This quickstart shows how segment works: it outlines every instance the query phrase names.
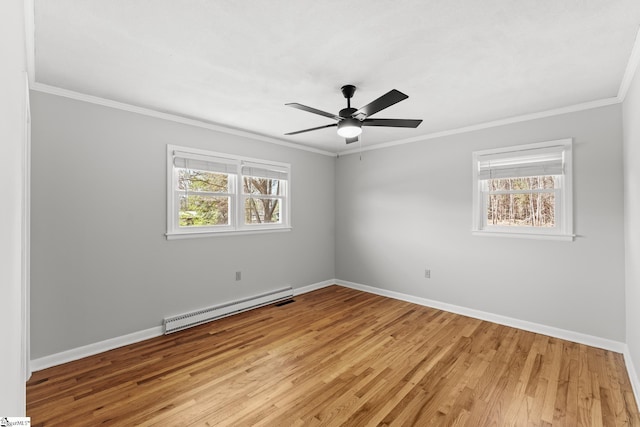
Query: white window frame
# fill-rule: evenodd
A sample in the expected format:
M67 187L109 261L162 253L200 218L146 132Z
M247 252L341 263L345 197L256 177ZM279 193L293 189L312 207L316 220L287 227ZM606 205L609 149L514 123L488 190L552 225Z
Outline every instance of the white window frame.
M290 164L227 154L200 149L167 144L167 230L165 235L168 240L200 237L288 231L291 230L290 212L291 176L291 168ZM212 196L225 196L230 198L229 207L229 225L189 227L179 227L179 201L177 188L178 168L174 164L175 157L206 161L210 161L227 165L229 169L229 193L211 193ZM274 170L279 176L286 177L283 195L271 196L280 200L280 224L244 224L244 202L247 197L243 192L243 167L250 167L265 170Z
M473 170L473 211L472 234L479 236L510 237L523 238L573 241L575 236L573 232L573 199L572 166L572 138L485 150L473 152L472 158ZM548 227L498 226L487 224L487 211L489 194L488 187L488 180L482 178L481 169L487 158L508 159L514 159L515 165L519 156L523 158L550 151L557 151L561 152L562 163L561 170L556 179L555 196L555 227Z

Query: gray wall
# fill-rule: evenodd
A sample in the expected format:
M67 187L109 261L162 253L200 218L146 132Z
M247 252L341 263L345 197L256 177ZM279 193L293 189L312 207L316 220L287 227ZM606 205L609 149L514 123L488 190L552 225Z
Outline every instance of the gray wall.
M625 180L624 184L625 222L626 312L626 340L635 370L635 383L640 385L640 330L640 76L637 72L624 103L624 164Z
M336 274L339 279L613 340L625 342L622 138L621 105L590 110L513 124L362 153L362 161L357 154L342 156L337 160ZM559 139L574 137L574 229L578 237L572 242L471 236L472 192L471 155L476 150ZM431 268L431 279L424 279L424 268Z
M32 92L33 137L32 152L32 358L37 358L160 325L163 317L259 293L286 285L301 287L335 277L334 258L335 158L258 141L38 92ZM288 163L292 165L292 231L288 232L167 241L163 235L166 230L166 144L175 144ZM242 271L242 281L235 282L235 271Z
M0 293L2 324L0 328L0 416L25 416L25 377L26 353L25 343L27 339L23 318L26 310L23 300L23 272L22 268L24 245L22 232L25 225L23 210L23 202L25 198L25 187L23 187L23 178L26 174L24 156L26 141L25 135L26 123L25 111L26 103L24 8L23 2L19 0L11 0L0 4L0 50L2 57L0 64L0 145L2 149L0 156Z
M37 358L160 325L162 317L249 295L286 284L298 287L336 278L614 340L625 341L622 139L622 107L618 105L504 126L373 151L334 158L33 91L32 288L32 358ZM163 237L166 221L165 144L176 144L292 163L293 232L169 241ZM574 137L574 218L576 241L568 242L479 237L471 236L471 152L477 150L565 138ZM424 279L424 268L432 269L432 279ZM243 280L236 283L234 272L243 271Z

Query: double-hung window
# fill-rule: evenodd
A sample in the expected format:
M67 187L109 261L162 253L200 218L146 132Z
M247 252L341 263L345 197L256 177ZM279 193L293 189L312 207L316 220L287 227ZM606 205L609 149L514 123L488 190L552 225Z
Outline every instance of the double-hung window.
M271 224L281 224L286 218L286 212L282 210L286 203L286 187L289 180L289 174L288 169L274 165L269 165L244 162L242 166L242 205L244 209L244 223L248 225Z
M473 233L477 235L497 235L501 236L564 240L573 240L572 217L572 139L562 140L473 152Z
M196 149L167 145L167 239L234 233L286 230L290 228L289 207L290 175L290 165L282 163L236 156Z

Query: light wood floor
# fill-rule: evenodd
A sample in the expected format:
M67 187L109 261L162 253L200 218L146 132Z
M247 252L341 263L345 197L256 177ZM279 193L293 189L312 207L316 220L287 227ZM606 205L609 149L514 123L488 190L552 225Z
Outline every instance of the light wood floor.
M27 386L27 412L34 426L47 425L81 426L112 425L206 426L217 425L246 426L386 425L429 426L640 426L640 418L622 356L616 353L345 288L333 286L296 297L296 302L279 307L270 306L35 373Z

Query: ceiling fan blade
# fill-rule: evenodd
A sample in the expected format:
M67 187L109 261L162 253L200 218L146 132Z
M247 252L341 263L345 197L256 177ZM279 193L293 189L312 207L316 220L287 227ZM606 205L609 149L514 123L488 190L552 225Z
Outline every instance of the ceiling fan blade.
M337 126L337 123L333 123L335 124L332 124L316 127L298 131L287 133L284 135L294 135L306 132L317 130L330 127L334 127Z
M350 138L346 138L346 144L350 144L356 142L358 142L358 137L356 136L357 137Z
M352 116L353 117L364 115L366 117L370 116L401 101L408 98L409 96L395 89L393 89L365 106L356 111Z
M421 124L422 120L406 119L375 119L365 119L362 123L363 126L379 126L394 127L417 128Z
M342 119L334 114L333 114L320 110L310 107L297 103L287 103L286 106L288 106L305 111L316 114L320 115L337 120L341 120Z

